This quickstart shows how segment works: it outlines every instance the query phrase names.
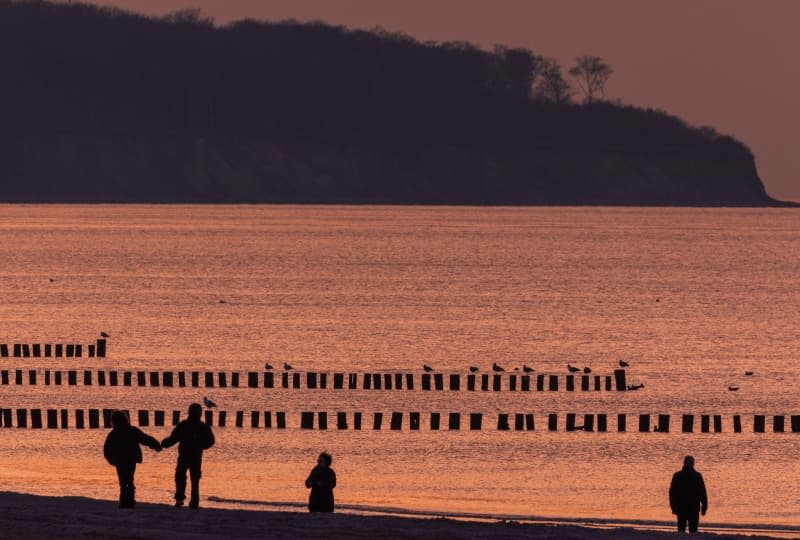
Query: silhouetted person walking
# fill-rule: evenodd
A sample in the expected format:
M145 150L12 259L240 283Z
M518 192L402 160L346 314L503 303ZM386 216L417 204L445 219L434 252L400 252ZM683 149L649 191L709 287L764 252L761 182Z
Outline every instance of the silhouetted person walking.
M319 455L317 465L312 470L305 483L306 487L311 489L309 500L309 512L334 512L334 499L333 490L336 486L336 477L335 473L331 467L332 461L330 454L324 452Z
M694 469L694 458L690 456L685 456L683 468L673 475L669 491L669 498L671 510L677 517L678 532L685 532L688 523L690 533L697 532L700 514L705 515L708 507L707 494L706 489L702 475Z
M163 447L168 448L178 443L178 458L175 473L176 490L175 495L175 507L183 506L186 495L186 474L188 470L191 481L191 494L189 508L199 508L199 484L201 476L201 471L203 451L213 447L215 439L211 428L201 420L202 406L196 403L189 406L187 419L182 421L175 427L170 436L164 439L161 443Z
M161 451L161 447L156 439L146 434L136 427L131 426L127 415L121 411L113 411L111 418L112 428L107 437L104 444L104 456L108 463L115 466L120 487L119 508L132 508L135 503L135 492L134 477L137 463L142 463L142 453L140 443L157 451Z

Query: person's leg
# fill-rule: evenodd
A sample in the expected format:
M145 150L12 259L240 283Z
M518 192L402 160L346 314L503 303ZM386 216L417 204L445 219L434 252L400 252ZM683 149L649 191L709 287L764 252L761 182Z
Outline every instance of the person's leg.
M185 493L186 487L186 482L187 464L185 459L179 455L176 466L175 475L175 480L176 490L175 494L176 506L181 506L186 497Z
M134 476L136 464L132 463L133 464L124 464L116 466L120 489L119 504L121 508L129 508L133 506L135 502L135 497Z
M686 515L684 514L679 513L678 515L677 513L677 526L678 532L684 532L686 531L687 519Z
M195 459L190 465L189 469L191 484L191 494L189 506L191 508L198 508L200 495L199 490L199 486L201 475L201 459Z
M134 506L135 502L135 486L134 481L136 466L136 462L131 463L127 471L128 478L127 489L127 503L129 507Z
M689 533L695 533L698 531L699 519L699 512L696 512L688 516Z
M118 478L119 488L119 508L125 508L126 491L126 487L127 481L126 474L123 467L119 465L115 466L115 467Z

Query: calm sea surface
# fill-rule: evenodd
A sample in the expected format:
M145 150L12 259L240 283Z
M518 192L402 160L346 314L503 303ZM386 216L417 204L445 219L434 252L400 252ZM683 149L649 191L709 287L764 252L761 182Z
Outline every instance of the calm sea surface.
M800 211L778 209L606 209L350 207L1 206L0 215L0 343L92 342L102 329L110 334L108 359L1 359L2 368L249 371L288 361L301 371L414 371L426 363L445 373L466 373L468 364L488 369L495 360L509 369L527 363L539 372L565 374L567 362L609 374L620 358L630 361L629 381L646 384L639 392L470 392L376 391L0 386L0 407L180 409L208 394L225 411L256 410L287 411L287 430L216 428L218 444L205 455L203 498L274 502L305 502L304 479L321 449L331 451L339 481L337 503L447 513L671 520L665 496L671 476L685 453L693 453L710 490L710 522L800 524L800 433L752 433L752 416L744 416L744 433L732 434L731 414L800 414L798 354L800 350ZM0 490L115 498L117 479L100 452L106 430L4 430L0 431ZM299 430L300 411L363 411L366 429L374 412L422 412L421 431L394 431L337 431L332 417L328 432ZM148 450L137 474L139 500L170 502L175 449L156 454ZM724 414L723 434L680 433L680 418L673 416L671 433L636 433L638 413ZM610 433L547 432L547 413L608 413ZM535 413L535 432L496 431L497 413ZM446 412L484 412L483 431L447 431ZM443 431L428 430L429 412L443 412ZM629 413L627 433L616 433L616 413ZM145 430L160 438L170 429L152 426Z

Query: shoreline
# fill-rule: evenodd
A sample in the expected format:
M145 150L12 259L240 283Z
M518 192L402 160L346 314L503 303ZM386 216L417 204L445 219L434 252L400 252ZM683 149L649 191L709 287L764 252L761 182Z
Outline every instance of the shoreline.
M337 504L337 511L354 515L371 516L386 516L419 519L445 519L464 522L481 522L488 523L511 522L527 525L550 526L575 526L592 529L626 528L647 531L663 531L674 532L675 525L672 520L581 517L573 517L451 511L407 509L396 507L376 506L350 503ZM783 537L800 537L800 525L752 523L727 523L711 521L701 523L702 532L742 535L766 534L779 535ZM221 509L235 509L260 508L264 511L277 512L306 512L306 504L300 502L239 500L210 496L207 501L217 504L231 506L220 506Z
M275 537L280 538L460 538L465 540L492 537L500 537L511 540L526 538L542 539L565 538L596 540L619 538L626 540L658 539L676 536L673 530L652 530L643 522L630 523L625 526L613 520L595 520L590 523L566 519L531 522L496 518L476 514L460 515L456 518L431 515L378 513L358 509L358 505L340 505L344 511L326 515L296 511L202 508L198 511L159 504L141 503L131 510L118 509L116 502L78 497L48 497L0 491L0 529L7 538L32 539L53 537L83 539L113 536L122 539L152 539L168 537L172 539L251 538ZM719 524L709 523L707 528L701 521L701 531L719 538L777 538L781 536L800 536L800 530L768 529L740 526L720 534Z
M126 201L112 200L60 201L0 200L0 206L177 206L220 206L243 207L247 206L320 207L389 207L452 208L478 208L482 209L505 208L602 208L618 209L630 208L653 209L756 209L779 208L800 208L800 201L782 200L774 199L766 202L747 202L743 203L720 201L694 202L644 201L550 202L539 202L535 203L515 202L500 203L422 202L418 201L400 202L375 200L371 201L324 201L308 200L242 201L171 201L159 200L155 201L137 200Z

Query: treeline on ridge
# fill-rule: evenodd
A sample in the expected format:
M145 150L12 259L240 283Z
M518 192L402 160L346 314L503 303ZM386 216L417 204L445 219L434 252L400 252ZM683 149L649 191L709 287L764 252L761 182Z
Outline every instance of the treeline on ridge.
M4 84L0 85L0 130L10 133L104 135L190 135L196 137L245 137L271 140L428 141L487 147L548 147L587 149L625 148L626 152L670 151L708 155L751 155L742 144L709 128L693 128L671 115L603 101L584 103L571 98L562 69L553 60L524 49L499 47L487 52L467 43L421 43L399 33L345 29L320 23L239 21L220 27L196 11L182 11L158 19L86 4L0 0L0 55Z

